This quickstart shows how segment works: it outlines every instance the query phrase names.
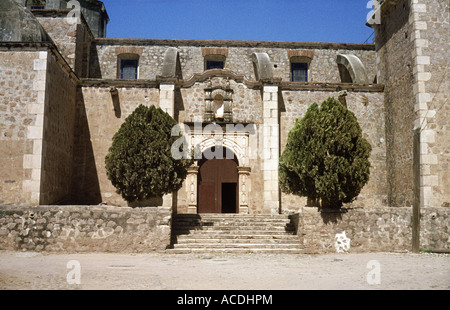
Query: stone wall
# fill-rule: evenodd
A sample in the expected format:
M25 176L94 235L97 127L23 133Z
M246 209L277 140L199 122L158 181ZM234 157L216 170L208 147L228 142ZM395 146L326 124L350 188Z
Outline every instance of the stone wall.
M75 127L74 166L74 179L72 189L73 204L94 204L102 202L114 205L126 205L125 201L118 195L106 176L104 160L115 134L127 116L140 104L160 106L160 90L145 83L139 84L128 82L117 83L112 81L104 82L97 80L85 80L77 98L77 119ZM373 148L371 159L372 170L370 180L354 203L353 206L387 205L384 111L382 88L376 87L356 91L348 90L347 105L356 115L366 137ZM302 118L308 106L314 102L321 102L331 96L337 97L339 92L334 87L324 91L320 85L309 90L293 88L289 90L281 90L274 99L279 100L280 114L280 140L281 152L284 148L288 134L298 118ZM256 139L260 148L262 141L262 99L261 90L249 88L243 83L230 80L230 86L233 90L233 119L244 124L254 124L254 132L250 133L250 139ZM203 119L206 82L195 82L191 87L175 88L175 116L179 122L193 122L197 116ZM248 200L250 213L261 213L264 200L260 193L264 190L261 149L252 149L247 167L251 168ZM306 205L304 199L282 194L282 212L296 212L290 207L296 205ZM187 190L184 186L178 193L177 212L181 213L187 210ZM117 95L112 95L110 90L111 85L117 85Z
M99 67L94 77L98 78L113 79L117 78L118 66L118 52L131 47L139 50L139 79L152 80L161 75L165 52L168 47L173 46L177 47L181 69L181 78L190 79L194 74L203 72L205 68L204 50L218 48L226 50L225 68L245 77L250 80L255 80L255 74L251 54L264 52L268 54L274 67L273 72L275 78L280 78L285 81L290 81L290 65L289 50L305 51L314 56L310 62L309 77L309 82L341 82L336 58L339 53L346 54L351 54L359 57L365 66L371 83L376 76L375 53L372 45L350 45L334 43L317 43L313 44L288 42L272 42L222 41L182 40L144 40L122 39L100 39L95 42L98 59L92 59L92 67Z
M73 143L75 115L76 86L77 80L68 73L68 69L54 53L48 53L46 71L47 75L46 80L46 89L44 113L42 155L40 199L40 204L55 204L68 199L70 195L72 172Z
M420 226L420 234L419 238L420 248L426 250L433 250L450 252L450 208L446 207L429 207L421 209L420 215L421 213Z
M47 12L40 11L38 12L34 12L34 14L45 30L52 38L61 54L72 68L75 68L76 47L77 27L77 22L75 18L66 18L68 13L58 13L57 15L53 14L49 16Z
M335 245L335 236L344 232L346 237L350 239L350 253L359 252L382 252L411 251L412 247L412 208L405 207L401 208L379 207L344 209L340 211L320 211L316 208L310 207L303 207L299 214L294 216L295 221L298 227L298 233L300 240L306 252L317 253L325 253L336 252ZM450 233L449 229L450 221L448 208L426 208L421 210L420 239L420 250L450 251Z
M1 125L2 132L0 140L2 152L2 180L0 200L5 204L31 204L35 205L55 203L70 195L71 169L73 142L73 126L75 102L76 77L58 52L52 46L41 46L30 44L27 48L35 52L23 51L23 46L10 45L14 52L0 52L3 68L5 73L0 79L0 83L3 103L0 112L2 119Z
M449 111L446 100L449 84L448 71L448 58L449 4L445 1L419 1L397 0L384 3L381 9L381 24L374 26L376 33L377 62L379 82L386 85L385 92L387 119L386 123L387 141L387 161L389 190L389 202L391 206L409 206L413 204L414 193L423 207L436 207L449 204L450 198L448 170L449 161L447 120ZM421 134L415 146L418 151L413 157L413 130ZM417 165L418 176L415 180L413 176L413 164ZM418 189L414 192L414 184Z
M401 0L390 14L390 18L383 19L382 24L375 27L376 35L375 41L377 51L378 83L385 84L386 134L388 183L389 205L395 207L412 206L414 197L413 188L413 146L414 102L413 86L414 82L412 57L410 52L413 48L413 42L408 38L414 36L409 23L410 6L408 0Z
M364 91L348 91L346 99L348 109L354 113L362 129L363 138L366 138L372 147L370 160L371 166L369 182L365 186L355 201L348 205L363 207L378 205L387 206L388 185L386 182L386 148L385 117L384 96L383 92L366 90ZM289 132L295 124L296 120L302 118L311 104L315 102L319 104L329 97L333 97L338 100L339 92L335 90L323 91L318 89L309 91L305 90L300 91L296 90L284 90L281 92L280 115L280 152L282 153L286 144ZM302 198L292 195L281 194L282 203L282 212L297 212L294 206L302 206L307 204L306 198Z
M132 253L145 253L165 250L170 244L170 234L171 212L170 208L159 207L155 208L136 208L105 206L50 206L28 207L2 206L0 210L0 250L26 251L67 252L109 252Z
M72 188L72 201L79 204L95 204L103 201L113 205L126 205L125 201L117 194L115 189L107 178L105 167L105 158L112 143L112 138L124 121L140 104L159 106L159 89L155 88L126 87L117 87L117 95L111 95L110 87L88 86L79 89L77 100L74 146L74 174Z
M440 0L432 1L416 0L413 6L413 15L409 18L415 33L414 40L415 47L411 54L415 66L415 75L414 94L416 99L415 112L415 128L421 128L420 152L421 156L421 193L423 205L427 207L436 207L450 204L450 178L449 173L450 153L449 149L450 141L450 133L448 123L450 116L450 107L448 103L448 95L450 87L450 73L448 72L450 43L449 39L450 27L449 2Z
M263 120L262 115L262 98L260 90L248 88L244 83L240 83L230 80L230 86L233 91L233 102L232 106L233 122L238 123L248 124L250 123L261 124ZM176 99L175 104L175 108L180 111L179 116L180 114L179 122L194 122L196 118L202 120L205 110L205 93L204 89L207 87L206 82L200 82L194 84L192 87L179 89L179 95ZM225 79L217 79L217 80L221 80L225 81ZM213 78L213 82L216 80Z
M35 81L39 72L34 70L35 66L35 60L39 60L40 52L36 51L22 52L1 50L0 53L0 82L0 156L1 160L0 171L0 204L14 203L18 204L28 202L30 198L29 193L25 193L23 189L23 184L24 180L31 177L31 171L24 166L24 154L33 154L33 140L29 138L28 128L35 125L37 117L32 108L35 107L38 100L38 92L35 88Z
M76 17L69 17L69 10L38 10L33 12L38 20L55 43L58 49L61 54L77 75L80 78L89 77L91 53L91 45L94 40L94 37L82 14L79 21L78 21Z
M2 206L0 210L0 250L76 253L81 252L149 253L156 251L160 252L169 247L171 240L171 208L166 207L144 208L137 208L106 206L76 206L40 206L36 207ZM319 212L317 208L304 207L291 217L297 227L299 241L306 253L336 253L335 242L336 234L341 234L345 232L345 236L350 239L349 253L368 252L399 252L411 251L411 222L412 208L400 208L378 207L346 209L339 211L325 211ZM425 251L450 252L450 221L448 208L426 208L421 211L420 238L420 249Z

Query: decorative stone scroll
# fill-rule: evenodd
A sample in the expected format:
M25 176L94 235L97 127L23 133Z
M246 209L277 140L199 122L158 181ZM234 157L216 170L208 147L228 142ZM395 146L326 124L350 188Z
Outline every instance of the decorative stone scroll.
M339 54L336 60L338 65L344 66L348 71L352 81L352 83L363 84L368 84L369 80L364 65L358 57L354 55L349 55Z
M270 58L267 53L253 53L252 56L252 60L254 64L254 65L256 80L268 80L273 79L273 66L271 62Z

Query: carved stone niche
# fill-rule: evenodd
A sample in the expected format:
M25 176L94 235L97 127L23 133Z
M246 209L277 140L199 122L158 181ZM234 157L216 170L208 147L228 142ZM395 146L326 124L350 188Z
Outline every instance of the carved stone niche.
M231 123L233 122L232 107L232 100L233 90L231 89L229 79L219 78L210 78L207 82L207 86L205 89L205 109L204 122L218 122Z

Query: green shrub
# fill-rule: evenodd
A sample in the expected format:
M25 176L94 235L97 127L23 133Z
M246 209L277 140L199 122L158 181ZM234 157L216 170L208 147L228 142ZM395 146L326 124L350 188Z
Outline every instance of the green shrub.
M172 145L179 137L171 135L172 128L178 123L169 115L159 108L140 105L125 121L113 138L113 142L105 159L106 169L108 178L116 188L118 193L128 202L138 201L158 197L180 189L187 174L187 168L192 164L191 160L183 159L177 160L172 157L171 152Z
M339 102L333 98L328 98L319 107L317 103L311 105L302 119L297 120L295 126L289 133L286 148L280 158L280 186L283 192L307 197L315 202L320 200L323 208L340 208L345 203L353 202L369 179L370 169L369 157L371 152L371 146L362 136L362 132L355 115Z

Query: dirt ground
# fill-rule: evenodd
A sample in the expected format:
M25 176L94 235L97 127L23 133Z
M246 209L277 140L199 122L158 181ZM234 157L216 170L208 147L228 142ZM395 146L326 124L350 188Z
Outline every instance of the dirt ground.
M450 256L446 254L374 253L356 254L296 255L271 255L249 254L245 255L217 254L178 255L170 254L48 254L0 251L0 290L7 290L143 290L316 290L345 290L349 289L362 290L391 290L395 289L450 290Z

